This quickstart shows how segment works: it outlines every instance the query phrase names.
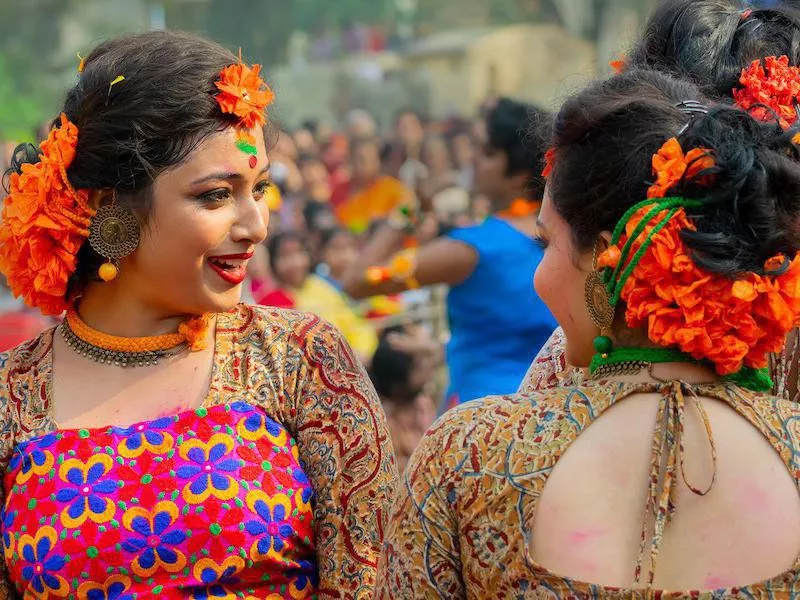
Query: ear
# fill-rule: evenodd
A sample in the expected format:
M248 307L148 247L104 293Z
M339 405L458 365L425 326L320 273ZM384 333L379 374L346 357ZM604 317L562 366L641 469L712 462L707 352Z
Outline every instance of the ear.
M100 207L111 203L114 196L113 190L109 189L91 189L89 196L89 205L95 210L99 209Z
M608 231L602 231L598 237L598 252L601 253L607 249L611 244L612 232Z
M611 244L612 233L608 231L602 231L598 236L595 243L596 245L582 252L579 258L578 264L580 269L586 272L590 272L594 269L595 253L596 252L598 256L608 248Z

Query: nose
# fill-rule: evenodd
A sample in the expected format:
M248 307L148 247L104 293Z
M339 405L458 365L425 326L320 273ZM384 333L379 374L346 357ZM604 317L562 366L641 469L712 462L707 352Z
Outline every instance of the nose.
M231 236L234 241L240 241L248 243L250 245L257 245L264 241L267 235L269 222L270 211L265 201L257 201L251 194L246 198L242 199L238 204L237 217L231 231Z

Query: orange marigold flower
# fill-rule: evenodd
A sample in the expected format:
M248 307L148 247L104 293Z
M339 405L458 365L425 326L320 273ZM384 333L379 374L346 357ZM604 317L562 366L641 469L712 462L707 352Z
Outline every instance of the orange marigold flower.
M58 315L68 308L69 303L66 297L68 280L77 267L77 252L88 236L89 223L95 212L88 204L88 190L74 190L65 173L74 159L78 138L78 128L62 114L59 127L53 128L42 145L39 162L23 165L22 172L11 174L9 196L5 199L0 222L0 271L5 277L14 295L22 297L28 306L39 308L44 314Z
M653 155L652 163L653 173L656 177L656 181L648 189L647 198L662 198L666 196L668 191L682 181L689 181L696 178L699 174L715 165L711 150L703 148L695 148L685 154L677 138L673 137L663 144L657 153Z
M619 247L615 245L611 245L603 252L598 256L597 263L597 269L608 268L616 268L621 258L621 251Z
M545 162L545 166L541 174L542 177L547 178L551 175L555 165L555 148L549 148L545 153L544 158Z
M259 76L261 65L256 64L251 67L240 62L224 68L220 73L219 80L215 84L220 91L215 97L223 113L232 114L239 118L241 126L247 129L252 129L257 126L262 126L266 123L265 110L274 100L274 94L264 81Z
M623 55L621 57L615 60L610 61L609 66L611 67L615 74L619 74L624 73L627 67L627 62Z
M677 348L698 360L710 360L719 374L726 375L738 372L744 366L759 368L766 366L769 354L782 350L788 331L800 324L800 255L794 257L785 273L777 276L749 273L736 280L703 271L692 262L680 235L682 230L694 228L682 207L658 234L653 236L650 248L642 256L623 288L620 297L625 304L625 320L630 328L646 328L649 340L661 346ZM624 245L638 223L653 208L649 205L642 208L630 219L619 245ZM643 232L631 245L630 255L634 255L651 233L654 225L648 224ZM601 259L611 267L618 261L613 252L606 251ZM782 264L783 256L768 260L767 267Z
M754 60L749 67L743 69L739 81L741 87L733 91L733 96L737 105L751 113L755 118L766 121L774 119L776 114L781 127L788 129L797 119L796 104L800 98L800 68L789 65L789 57L784 55L779 57L772 56Z

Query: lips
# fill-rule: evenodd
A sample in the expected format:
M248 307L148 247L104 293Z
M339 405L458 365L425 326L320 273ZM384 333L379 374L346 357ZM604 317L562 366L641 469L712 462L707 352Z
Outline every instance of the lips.
M227 284L236 285L240 284L246 279L246 273L247 261L253 256L253 252L240 254L222 255L210 257L207 260L209 267L221 277Z

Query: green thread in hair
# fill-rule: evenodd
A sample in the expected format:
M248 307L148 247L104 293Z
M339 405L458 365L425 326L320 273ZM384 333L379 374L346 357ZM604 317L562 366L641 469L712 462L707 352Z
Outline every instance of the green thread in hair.
M627 224L636 212L647 206L653 205L636 226L620 251L620 258L615 268L605 268L602 276L610 297L610 305L615 308L626 283L644 255L652 244L653 239L669 222L680 208L696 208L704 205L701 201L679 197L670 197L661 199L647 199L636 204L627 210L614 229L611 240L611 245L618 245ZM590 366L590 372L593 373L602 366L630 362L658 363L681 362L710 366L709 361L700 361L677 349L663 348L614 348L604 356L595 353ZM768 369L756 369L744 367L736 373L723 377L724 380L756 392L769 392L774 388ZM628 260L633 245L647 226L657 219L657 214L668 211L666 215L655 224L632 257Z

